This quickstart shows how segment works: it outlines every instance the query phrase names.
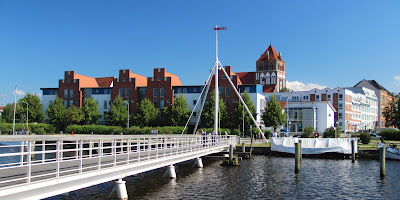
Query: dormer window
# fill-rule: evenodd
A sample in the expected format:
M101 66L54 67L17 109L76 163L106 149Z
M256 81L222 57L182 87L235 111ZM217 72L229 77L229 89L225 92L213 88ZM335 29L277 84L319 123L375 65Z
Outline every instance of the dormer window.
M126 82L126 78L123 78L123 82Z
M156 80L161 81L161 77L157 77L159 78Z

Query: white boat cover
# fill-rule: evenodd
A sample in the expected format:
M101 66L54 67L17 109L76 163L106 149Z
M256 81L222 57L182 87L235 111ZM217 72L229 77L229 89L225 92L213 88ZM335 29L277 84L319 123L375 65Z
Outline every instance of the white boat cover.
M282 137L271 137L271 150L273 151L289 153L294 154L295 152L295 145L300 139L302 142L302 154L320 154L324 153L333 152L344 154L352 154L351 143L352 140L356 140L357 145L357 138L304 138ZM355 153L359 153L357 147L355 147Z
M389 147L382 143L379 143L377 149L379 150L381 148L386 147L386 158L391 159L400 160L400 150Z

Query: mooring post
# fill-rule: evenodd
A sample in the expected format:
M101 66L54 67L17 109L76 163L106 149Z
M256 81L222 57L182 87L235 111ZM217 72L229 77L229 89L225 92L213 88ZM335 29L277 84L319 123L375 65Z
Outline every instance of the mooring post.
M386 155L385 157L386 151L386 145L385 145L381 148L380 149L379 153L380 157L379 155L380 159L380 176L383 177L385 176L385 159Z
M355 154L355 149L356 147L355 140L353 140L351 141L352 155L352 162L355 162L355 157L356 159Z
M229 158L229 160L233 160L233 145L230 145Z
M245 147L245 143L242 143L242 153L245 153L246 151Z
M299 143L295 143L295 172L299 172L300 170L300 145Z
M174 165L170 165L169 167L168 165L168 173L171 179L176 179L176 175Z
M119 199L128 199L127 189L126 188L126 184L125 186L126 181L121 180L123 179L118 179L118 181L115 181L115 186L118 198Z
M299 140L299 150L300 162L302 159L302 140Z
M203 168L203 166L202 159L200 158L196 158L196 163L198 167L199 168Z

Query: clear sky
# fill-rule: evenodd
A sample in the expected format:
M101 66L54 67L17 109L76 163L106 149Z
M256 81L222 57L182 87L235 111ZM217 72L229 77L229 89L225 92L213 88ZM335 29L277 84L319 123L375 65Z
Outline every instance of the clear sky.
M199 85L204 83L215 60L215 33L212 29L215 25L228 27L228 30L219 32L219 59L223 65L231 65L234 72L255 71L255 62L271 43L277 51L281 51L286 65L287 78L293 88L312 89L312 87L351 87L363 79L373 79L392 92L400 92L400 1L349 1L345 0L325 1L272 1L262 0L243 1L223 0L195 1L153 0L142 1L58 0L40 1L0 0L0 93L4 98L4 104L14 102L13 90L17 84L20 93L41 93L40 88L58 87L58 80L63 78L64 71L74 70L79 74L95 77L118 76L118 69L130 69L135 73L149 77L153 75L153 68L166 67L168 72L178 75L184 85Z

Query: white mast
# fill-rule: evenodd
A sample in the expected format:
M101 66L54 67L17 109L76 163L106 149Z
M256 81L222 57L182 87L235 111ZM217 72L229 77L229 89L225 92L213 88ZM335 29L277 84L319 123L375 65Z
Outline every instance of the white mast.
M215 108L214 125L214 130L216 135L218 132L218 119L219 101L219 96L218 79L218 73L219 69L218 62L219 64L218 57L218 39L217 35L218 31L219 30L217 24L215 29L216 31L216 67L214 81L215 79Z
M14 93L15 95L14 107L13 122L13 131L12 129L13 133L12 131L13 136L15 133L15 122L16 108L16 99L17 91L17 87L16 85Z

